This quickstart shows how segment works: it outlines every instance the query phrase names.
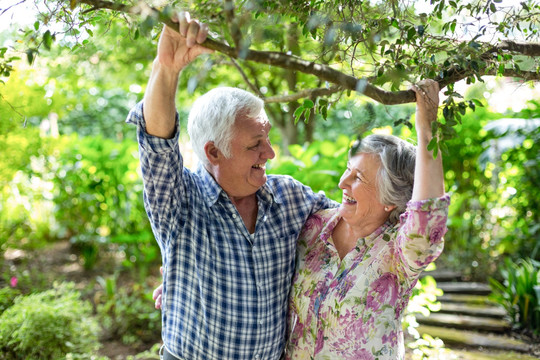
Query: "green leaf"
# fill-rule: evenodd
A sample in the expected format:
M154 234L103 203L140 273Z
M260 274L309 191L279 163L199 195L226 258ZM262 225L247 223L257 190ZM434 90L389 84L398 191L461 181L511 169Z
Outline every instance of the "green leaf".
M474 41L470 41L472 42L469 42L468 46L476 50L479 50L481 46L480 44Z
M446 105L443 109L443 115L445 119L448 119L450 116L450 112L451 114L450 108L447 106Z
M34 24L34 29L37 31L38 30L40 25L39 21L36 21Z
M466 111L466 104L463 102L462 102L458 104L458 111L463 115L465 115Z
M306 124L307 122L308 124L309 120L311 113L312 110L310 109L305 109L304 115L305 121Z
M328 111L327 107L322 107L321 112L322 116L324 120L327 120L328 115Z
M310 109L314 107L314 105L313 101L309 99L305 99L303 103L303 107L307 109Z
M440 149L442 153L443 154L447 156L451 155L450 154L450 152L446 143L441 141L442 142L439 142Z
M434 136L430 141L427 147L427 150L432 151L437 145L437 140Z
M52 43L53 38L49 30L48 30L44 33L43 38L43 43L44 45L47 50L50 50Z
M295 120L295 124L297 124L305 109L303 106L301 106L297 108L294 113Z
M34 49L29 49L27 50L26 51L27 59L29 64L32 65L35 58L35 54L38 52Z
M484 105L480 100L476 99L472 99L469 101L475 102L473 103L480 107L483 107Z
M416 33L416 29L414 27L410 27L408 31L407 32L407 39L410 41L415 37Z

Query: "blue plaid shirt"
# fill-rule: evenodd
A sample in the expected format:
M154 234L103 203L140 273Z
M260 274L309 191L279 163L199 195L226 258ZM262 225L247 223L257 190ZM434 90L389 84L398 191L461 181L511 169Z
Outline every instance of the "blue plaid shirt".
M165 346L171 354L183 359L279 359L284 347L287 309L287 299L294 270L296 241L306 219L315 211L337 205L322 195L318 194L289 176L269 175L266 184L257 191L258 213L255 234L249 234L240 215L226 194L209 173L201 166L194 172L184 167L178 144L178 118L176 136L172 139L163 139L147 135L140 102L129 114L127 122L137 124L140 156L144 185L144 201L154 234L161 250L164 269L164 284L162 310L163 329L162 335Z

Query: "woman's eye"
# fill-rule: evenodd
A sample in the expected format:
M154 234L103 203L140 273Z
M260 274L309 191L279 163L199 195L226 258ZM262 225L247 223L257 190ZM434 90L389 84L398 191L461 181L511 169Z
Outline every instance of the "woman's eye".
M248 149L252 150L256 150L260 145L260 142L259 142L253 146L249 147Z

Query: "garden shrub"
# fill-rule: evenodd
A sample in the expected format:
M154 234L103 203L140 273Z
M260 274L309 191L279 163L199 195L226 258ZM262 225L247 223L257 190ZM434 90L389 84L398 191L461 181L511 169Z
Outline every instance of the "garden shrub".
M111 239L123 234L132 234L136 239L138 234L145 234L151 230L143 205L142 196L143 187L141 178L137 171L138 165L137 144L133 141L117 142L97 136L80 138L72 134L69 142L55 160L54 193L53 198L56 208L56 216L60 225L81 257L85 268L90 270L99 259L101 251L111 245ZM142 235L138 239L147 241L158 249L155 240ZM121 245L138 247L142 244L131 242ZM132 261L137 261L136 256Z
M15 303L0 315L0 359L4 360L13 359L31 359L54 360L66 358L66 354L72 354L72 358L77 358L77 354L86 354L97 351L99 344L97 337L99 329L96 321L92 316L92 308L89 303L81 300L79 292L75 288L73 283L55 284L53 289L25 296L20 296L15 299Z
M445 180L453 197L449 209L448 231L445 237L449 240L439 261L444 261L448 267L463 273L464 277L479 281L486 281L488 276L493 276L505 255L515 259L522 257L530 257L540 261L540 199L537 195L540 175L540 124L540 102L529 102L529 108L517 114L509 113L504 120L502 114L492 113L486 108L478 109L473 113L467 113L460 125L456 126L459 135L447 143L451 156L444 156Z
M540 334L540 262L529 259L520 259L514 262L507 257L500 271L502 275L503 279L502 283L495 279L490 278L490 284L493 291L489 298L504 307L514 326L519 329L524 329L532 332L535 334Z
M43 159L49 156L52 148L51 141L40 137L39 129L28 128L26 129L14 129L7 133L0 132L0 148L2 152L0 159L0 235L0 265L3 261L3 254L7 248L15 246L32 249L41 245L44 241L51 237L50 230L51 219L47 215L45 210L50 203L50 199L45 188L48 184L47 179L43 179L41 175L42 171L41 164L37 159Z
M13 305L16 297L20 295L20 291L17 289L9 287L5 287L1 289L0 290L0 314L1 314L7 309Z
M103 329L103 336L110 338L120 338L124 344L131 345L139 345L154 342L160 337L161 331L161 313L154 308L151 289L145 288L139 284L135 284L130 287L121 287L117 285L117 280L116 276L112 276L105 279L99 277L97 281L101 284L103 291L96 293L95 299L99 321Z

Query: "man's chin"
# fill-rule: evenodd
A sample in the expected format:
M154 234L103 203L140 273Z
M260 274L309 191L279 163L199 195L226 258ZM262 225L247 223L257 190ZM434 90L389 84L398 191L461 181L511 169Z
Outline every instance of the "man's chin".
M252 178L252 181L250 181L250 184L258 189L263 186L266 182L267 180L267 176L265 172L263 175L260 175Z

